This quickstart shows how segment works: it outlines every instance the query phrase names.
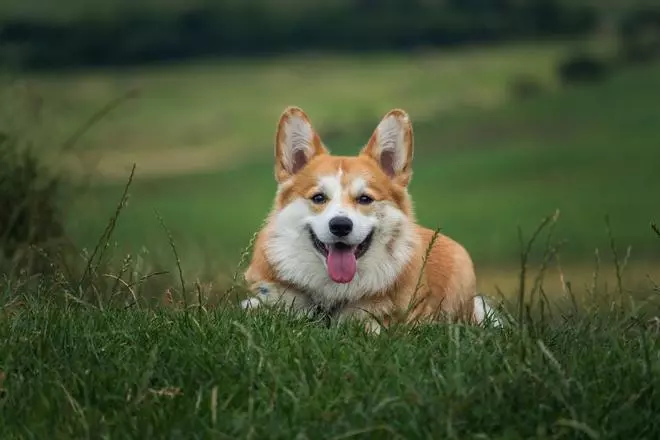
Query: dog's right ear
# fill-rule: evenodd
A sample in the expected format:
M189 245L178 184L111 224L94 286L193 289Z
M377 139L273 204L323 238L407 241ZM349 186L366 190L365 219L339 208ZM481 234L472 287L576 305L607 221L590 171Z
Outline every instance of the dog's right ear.
M309 119L302 109L293 106L285 109L280 118L276 134L275 151L275 177L280 184L298 172L315 156L328 153L311 124Z

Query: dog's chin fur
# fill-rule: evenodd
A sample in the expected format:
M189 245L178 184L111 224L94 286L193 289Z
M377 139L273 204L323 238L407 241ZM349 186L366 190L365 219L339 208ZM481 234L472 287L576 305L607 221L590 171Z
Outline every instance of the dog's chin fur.
M309 295L315 303L327 309L340 302L352 302L387 291L394 283L410 262L419 243L414 222L398 209L384 201L374 208L372 241L368 249L357 261L357 273L351 282L343 284L334 282L328 275L325 257L315 248L307 231L312 213L306 200L298 198L279 211L272 212L270 220L269 235L266 241L266 257L280 280L287 282Z

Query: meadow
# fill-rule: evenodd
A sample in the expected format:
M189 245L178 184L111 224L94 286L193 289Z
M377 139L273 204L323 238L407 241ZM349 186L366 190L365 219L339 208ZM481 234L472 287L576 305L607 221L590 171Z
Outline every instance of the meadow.
M3 116L37 147L52 168L64 170L76 185L67 207L67 230L75 244L91 253L111 218L117 220L110 246L118 262L131 253L123 272L132 274L132 284L121 285L107 267L75 281L66 273L31 278L3 277L0 281L0 438L594 438L656 438L660 432L658 292L660 242L648 224L659 220L660 110L655 92L660 89L660 65L629 69L597 83L560 88L551 70L565 45L521 46L364 57L312 56L133 69L32 74L3 88ZM394 327L376 337L352 326L340 327L274 314L247 315L217 298L240 272L241 254L270 208L276 185L271 174L274 126L283 107L292 104L303 106L332 151L351 155L366 141L382 115L393 106L408 109L414 122L416 151L411 191L420 221L463 242L475 259L480 291L497 298L499 286L509 324L502 330L441 324L415 328ZM168 269L175 280L157 292L158 308L140 295L151 270ZM525 99L513 97L510 85L523 76L539 82L544 92ZM559 218L545 228L528 255L521 282L520 254L542 219L559 211ZM138 92L76 135L87 118L133 88ZM119 216L114 215L135 161L136 173ZM172 245L178 254L186 297L182 294Z
M518 226L529 234L543 217L560 210L557 238L565 241L560 252L568 273L590 279L597 248L607 264L610 244L604 218L608 214L622 255L631 245L631 277L638 278L657 271L657 249L651 244L649 222L660 215L657 199L660 130L658 106L653 92L660 87L658 67L651 66L618 73L602 83L564 88L558 86L552 66L570 45L556 44L463 49L454 51L366 57L300 57L255 61L36 75L7 90L22 104L9 110L17 127L26 126L36 145L46 145L42 153L53 163L87 184L73 197L67 223L78 246L92 248L112 214L134 162L137 167L128 205L123 211L114 234L120 253L148 250L151 260L172 268L170 247L154 212L158 211L175 239L187 275L224 284L235 269L238 258L270 208L275 189L272 171L272 147L275 123L285 105L302 105L331 151L354 155L368 138L381 116L392 107L406 108L413 119L416 143L413 181L410 188L419 220L465 243L480 271L480 288L492 294L496 283L514 286L519 256ZM88 117L133 89L138 95L121 102L79 137L76 145L58 149ZM536 81L545 92L526 99L514 99L511 84L523 77ZM32 95L41 96L38 126L33 115Z
M601 295L602 307L577 308L565 307L552 324L537 321L532 325L503 330L443 325L407 329L395 327L376 337L351 326L326 328L317 322L296 321L280 314L247 316L231 307L207 310L116 308L103 309L70 301L68 305L56 301L62 291L52 285L25 289L26 296L17 295L16 284L3 289L3 317L0 321L0 437L7 439L30 438L301 438L346 439L350 438L601 439L657 438L660 428L658 325L639 311L614 307Z

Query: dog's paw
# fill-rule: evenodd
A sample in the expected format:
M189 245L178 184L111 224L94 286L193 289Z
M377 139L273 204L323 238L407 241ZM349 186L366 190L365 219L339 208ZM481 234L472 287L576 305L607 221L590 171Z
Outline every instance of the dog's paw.
M357 322L360 327L364 330L366 334L375 335L379 335L384 327L369 313L361 308L353 307L348 307L341 311L338 316L338 323L345 324L352 322Z
M241 303L241 307L246 310L265 307L269 308L281 308L287 312L291 312L295 315L300 316L311 316L313 313L313 305L308 296L288 287L283 287L275 283L261 282L250 287L254 296L244 300Z
M251 297L253 298L248 298L242 301L241 301L240 305L242 309L246 310L250 310L255 309L261 306L262 304L261 300L260 299L256 297Z
M256 296L251 297L244 300L240 303L242 309L247 310L254 309L258 308L264 304L267 300L271 290L270 286L266 283L260 283L255 289Z
M503 322L497 314L495 309L491 306L483 295L478 295L474 297L474 317L477 323L484 326L496 328L503 328Z
M364 328L367 334L375 335L379 335L381 332L382 327L381 326L376 320L370 319L364 323Z

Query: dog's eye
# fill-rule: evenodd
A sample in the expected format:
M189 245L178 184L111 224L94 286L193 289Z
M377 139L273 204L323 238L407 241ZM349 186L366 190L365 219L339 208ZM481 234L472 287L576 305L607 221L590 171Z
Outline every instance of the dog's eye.
M366 205L371 204L374 200L370 197L366 195L360 195L362 196L358 197L357 201L359 204Z
M321 193L317 193L311 197L311 201L315 204L321 204L325 203L327 199L325 195Z

